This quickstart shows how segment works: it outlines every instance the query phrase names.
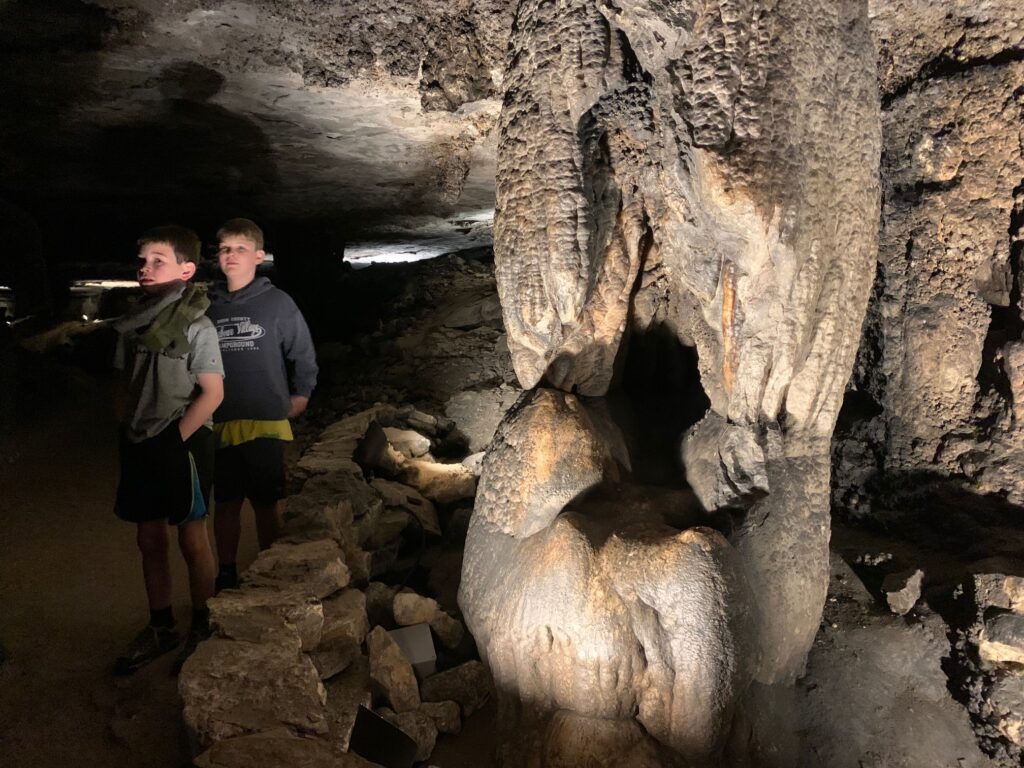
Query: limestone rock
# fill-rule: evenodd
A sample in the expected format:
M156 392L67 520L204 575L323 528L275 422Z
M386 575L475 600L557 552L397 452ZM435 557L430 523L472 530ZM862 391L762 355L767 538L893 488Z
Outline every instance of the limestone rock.
M887 603L892 611L898 615L906 615L914 606L920 598L924 572L918 569L911 570L887 575L882 584L882 589L886 596Z
M323 642L309 654L321 680L327 680L334 677L344 671L355 659L361 655L360 646L348 638L336 638L329 641Z
M396 417L405 421L409 428L434 436L438 433L439 424L437 418L434 416L410 407L401 409L396 412Z
M460 733L462 724L459 704L453 701L444 701L440 702L422 702L419 711L432 719L439 733L454 735Z
M985 705L999 732L1017 746L1024 746L1024 676L1019 673L1000 676L985 697Z
M349 584L350 573L342 558L341 551L334 540L321 540L299 544L276 543L260 553L255 561L242 575L241 582L245 585L290 587L300 589L318 598L326 597Z
M369 672L369 661L364 655L358 655L347 668L337 675L323 682L327 693L327 718L330 740L340 751L345 752L349 750L349 742L359 706L372 707L372 691L373 685Z
M410 662L405 658L397 644L382 627L377 626L370 633L367 638L371 677L379 685L394 709L398 712L407 712L417 709L420 704L420 696L416 678Z
M404 463L397 474L398 480L415 488L424 496L437 503L446 504L473 498L476 491L476 478L472 472L461 464L450 464L414 459Z
M464 629L461 623L444 612L436 601L410 592L401 592L395 595L393 607L396 622L403 627L422 623L429 624L431 629L446 648L452 649L458 647L464 637Z
M356 471L340 471L316 476L306 481L297 497L289 498L285 506L285 517L290 506L296 501L314 504L333 505L346 500L351 506L352 516L357 519L374 509L379 509L381 505L380 497L364 480L361 470L357 466Z
M299 737L286 729L237 737L218 742L205 752L196 757L194 764L199 768L249 768L256 765L264 766L268 768L290 766L297 768L371 768L372 764L355 755L337 753L326 741L318 738Z
M345 498L335 502L325 502L312 496L291 496L284 507L282 536L278 540L284 543L297 544L326 539L331 539L340 542L344 539L346 529L352 524L353 516L351 502Z
M984 661L997 664L1006 663L1024 664L1024 615L1012 614L1001 614L987 621L981 636L979 644L979 654Z
M430 439L413 430L403 430L391 427L384 427L384 432L390 444L397 450L408 458L415 458L425 455L430 451L431 446Z
M210 621L217 633L223 637L255 643L263 642L282 632L291 632L297 635L304 650L310 650L319 644L324 624L324 611L321 601L299 589L287 588L257 587L243 590L225 590L209 600Z
M484 454L483 452L479 452L470 455L465 458L461 464L471 471L478 478L482 470Z
M365 590L366 608L370 626L378 626L391 627L395 626L395 619L393 611L393 603L395 595L400 591L398 587L387 585L381 582L370 582Z
M489 325L499 329L503 329L501 306L497 296L493 294L489 294L477 299L454 306L445 315L442 321L445 326L462 330L468 330L483 325ZM446 410L446 415L457 421L450 413Z
M340 638L352 640L357 645L362 644L369 629L366 602L366 596L361 590L347 589L323 600L322 607L324 620L322 635L324 642Z
M424 497L419 491L407 485L382 478L375 478L371 483L372 488L379 493L386 507L405 510L416 517L420 524L427 533L437 535L441 533L436 511L432 502Z
M445 404L445 414L454 421L459 430L469 439L469 452L481 452L487 447L505 414L518 398L521 392L510 387L501 387L472 391L466 391L455 394Z
M410 711L397 713L387 708L381 708L375 711L386 720L397 727L412 739L417 744L416 761L426 761L433 751L438 733L438 728L433 718L422 711Z
M388 546L397 539L412 522L410 514L403 509L389 508L374 514L369 514L360 519L357 525L356 537L360 546L368 550L375 550Z
M436 674L424 680L421 689L422 699L426 702L437 702L454 701L460 705L463 718L468 717L485 705L491 694L492 686L491 679L485 667L479 661L470 661L448 670Z
M1003 573L978 573L973 576L975 591L975 599L980 609L995 607L1009 609L1016 613L1024 613L1024 577L1007 575Z
M186 662L179 676L179 691L183 700L185 722L202 746L230 738L284 726L303 732L323 734L327 731L325 708L326 694L316 670L309 658L301 652L298 640L259 644L216 638L202 642Z
M729 423L715 414L709 414L684 437L683 458L686 469L687 482L691 485L706 510L712 511L722 508L746 506L770 492L764 454L754 430Z

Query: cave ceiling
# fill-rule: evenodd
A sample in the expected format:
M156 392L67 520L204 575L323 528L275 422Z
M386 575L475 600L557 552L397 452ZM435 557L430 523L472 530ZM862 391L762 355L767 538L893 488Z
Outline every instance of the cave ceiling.
M294 2L290 0L6 0L0 3L0 87L18 107L0 118L0 148L5 159L0 176L0 197L28 209L44 229L113 219L135 227L172 217L209 227L222 217L243 214L271 221L333 220L347 240L381 227L395 238L403 231L436 235L447 226L465 233L467 221L488 220L494 205L495 131L511 2Z
M493 210L497 126L515 0L90 0L0 0L0 89L7 107L0 118L0 202L28 212L46 237L73 232L98 249L107 247L112 226L126 233L173 218L207 231L228 215L250 215L274 226L312 221L330 222L345 242L459 234L489 239L487 223ZM1008 0L868 0L884 113L901 120L902 103L933 81L970 80L972 72L991 67L1012 82L1024 48L1019 4ZM628 4L655 8L659 1Z

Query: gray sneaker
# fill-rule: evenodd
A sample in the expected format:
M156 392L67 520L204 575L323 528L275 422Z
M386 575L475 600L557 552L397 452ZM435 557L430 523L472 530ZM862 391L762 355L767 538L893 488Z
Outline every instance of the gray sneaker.
M177 647L181 641L177 632L172 628L163 628L147 626L133 639L124 653L116 659L114 667L114 675L131 675L137 670Z

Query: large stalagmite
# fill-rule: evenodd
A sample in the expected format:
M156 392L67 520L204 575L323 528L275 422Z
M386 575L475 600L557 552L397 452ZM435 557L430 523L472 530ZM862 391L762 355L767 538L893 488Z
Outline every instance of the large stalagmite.
M534 755L547 765L569 764L590 731L619 733L603 762L675 760L713 760L751 737L738 733L748 692L789 685L801 670L819 621L827 583L829 442L856 351L873 274L878 216L880 121L866 3L858 0L688 3L525 0L519 8L512 40L499 144L495 246L499 289L516 373L529 391L507 416L486 458L466 550L460 604L499 687L506 723L548 728ZM602 398L618 387L629 341L657 329L665 330L695 352L710 409L682 440L682 464L703 510L687 510L686 496L631 483L630 439ZM526 748L505 752L508 763L526 757ZM560 709L577 714L546 719Z

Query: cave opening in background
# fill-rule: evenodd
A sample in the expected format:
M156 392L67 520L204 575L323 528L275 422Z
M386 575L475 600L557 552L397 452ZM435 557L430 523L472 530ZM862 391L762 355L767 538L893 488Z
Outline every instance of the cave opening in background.
M671 328L664 324L657 324L642 332L634 332L627 341L625 358L621 372L617 408L624 413L635 480L640 483L683 488L686 484L680 449L683 434L704 416L711 404L701 384L696 348L683 345Z

